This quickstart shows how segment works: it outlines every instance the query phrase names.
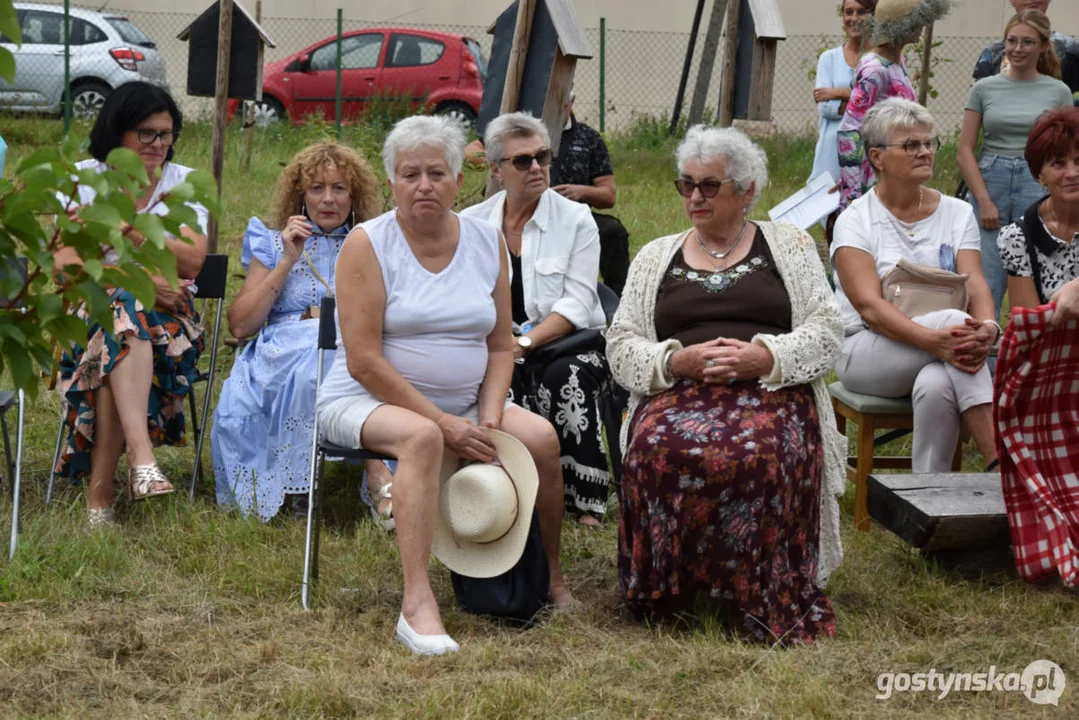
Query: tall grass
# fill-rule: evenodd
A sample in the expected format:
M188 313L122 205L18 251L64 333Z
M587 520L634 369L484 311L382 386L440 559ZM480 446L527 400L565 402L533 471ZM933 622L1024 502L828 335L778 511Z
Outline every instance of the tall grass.
M1009 693L897 694L887 701L874 700L878 672L1019 670L1040 657L1058 662L1073 683L1079 681L1079 608L1072 593L1028 586L1008 572L966 575L924 558L878 527L866 535L849 532L852 492L843 499L845 559L828 588L837 614L838 637L808 649L776 650L742 643L719 618L705 614L687 630L643 627L630 622L620 605L615 564L617 531L614 515L597 531L566 523L563 538L565 570L581 606L522 633L453 610L448 573L435 562L431 572L449 630L465 650L452 658L415 660L392 640L401 587L395 543L357 510L357 474L347 466L330 467L330 515L322 544L323 572L311 614L298 609L303 523L286 516L266 524L216 510L208 486L194 503L181 496L120 508L120 530L89 535L83 531L85 501L81 489L61 487L52 506L42 501L59 409L54 396L42 396L28 411L22 546L13 562L0 559L0 717L341 717L364 716L492 718L539 717L919 717L1076 716L1075 686L1066 689L1059 708L1034 706L1018 694ZM626 133L609 138L619 189L618 214L630 229L633 248L685 227L665 124L643 120ZM331 133L324 122L277 128L258 135L250 172L241 172L239 130L229 128L220 250L229 254L238 273L240 241L248 216L266 214L271 185L296 150ZM775 136L762 141L771 159L772 181L755 212L757 217L803 183L812 164L813 138ZM57 122L0 117L0 132L10 144L8 165L61 135ZM176 160L195 167L209 168L210 129L195 123L185 129ZM363 151L381 177L378 149L382 130L351 125L341 139ZM159 451L166 474L181 483L193 467L190 447ZM952 153L943 151L937 186L955 187ZM463 195L477 200L485 178L469 170ZM223 352L218 370L227 373L231 357ZM237 293L242 279L231 278L229 297ZM0 514L11 517L6 492Z

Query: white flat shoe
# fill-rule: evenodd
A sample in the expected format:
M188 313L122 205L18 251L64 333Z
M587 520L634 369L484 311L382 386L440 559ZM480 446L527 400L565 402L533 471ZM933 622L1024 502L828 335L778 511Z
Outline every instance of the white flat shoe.
M398 640L412 651L414 655L428 656L442 655L449 652L458 652L461 647L448 634L432 635L421 635L414 631L402 614L400 614L396 630Z

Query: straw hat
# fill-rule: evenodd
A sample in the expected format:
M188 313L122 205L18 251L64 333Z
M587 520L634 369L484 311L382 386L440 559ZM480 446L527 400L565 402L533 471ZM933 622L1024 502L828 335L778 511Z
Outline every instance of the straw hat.
M879 0L872 21L872 33L874 42L893 41L908 39L918 34L922 28L944 17L951 9L951 0Z
M528 535L539 482L538 473L533 460L527 449L517 438L497 430L491 430L490 435L497 452L497 464L473 463L458 469L459 459L451 452L444 453L440 482L439 510L432 542L432 554L451 570L468 577L489 578L505 573L517 563L523 552Z

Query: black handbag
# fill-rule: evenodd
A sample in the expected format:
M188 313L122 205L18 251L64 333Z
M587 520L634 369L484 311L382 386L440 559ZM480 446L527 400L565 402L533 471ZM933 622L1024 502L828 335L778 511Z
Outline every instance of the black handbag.
M595 329L584 329L575 331L532 350L527 356L527 362L543 367L548 365L558 358L569 355L573 356L592 351L605 352L606 344L605 338L601 330Z
M538 613L550 604L549 570L540 532L538 514L533 510L530 529L521 557L513 568L499 576L488 578L467 577L451 571L452 584L457 602L461 609L472 614L483 615L512 622L526 627L532 625Z

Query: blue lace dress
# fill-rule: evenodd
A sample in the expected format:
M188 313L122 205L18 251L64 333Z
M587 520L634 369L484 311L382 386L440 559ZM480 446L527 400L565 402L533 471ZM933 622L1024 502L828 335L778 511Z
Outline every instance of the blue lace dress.
M306 308L319 303L328 292L302 257L294 265L259 334L237 354L230 374L223 386L214 415L211 438L218 504L239 509L246 515L256 513L263 521L272 518L282 506L286 494L308 492L308 477L315 402L318 319L300 320ZM284 254L279 230L270 230L257 218L251 218L244 238L241 262L247 271L254 256L268 269L274 269ZM326 235L313 235L304 244L309 258L323 279L333 288L336 261L349 228L343 226ZM324 368L332 364L333 352L327 352Z

